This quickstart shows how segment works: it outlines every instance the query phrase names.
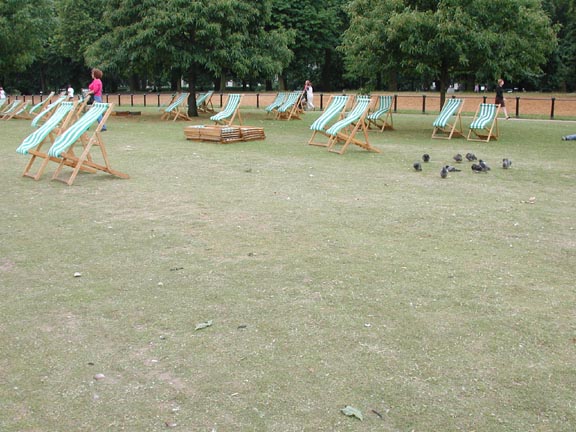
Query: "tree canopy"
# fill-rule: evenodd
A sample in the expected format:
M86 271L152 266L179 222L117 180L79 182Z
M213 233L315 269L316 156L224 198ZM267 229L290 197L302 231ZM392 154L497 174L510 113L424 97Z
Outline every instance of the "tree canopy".
M52 0L0 0L0 83L9 90L27 93L57 89L69 82L76 86L88 84L90 67L104 69L108 92L121 85L136 91L147 85L159 89L169 84L174 91L183 81L193 95L196 88L221 90L229 79L248 88L299 88L305 79L311 79L320 92L359 88L366 91L428 88L433 81L443 94L451 83L492 83L500 76L520 87L534 89L575 91L576 87L576 17L575 0L326 0Z

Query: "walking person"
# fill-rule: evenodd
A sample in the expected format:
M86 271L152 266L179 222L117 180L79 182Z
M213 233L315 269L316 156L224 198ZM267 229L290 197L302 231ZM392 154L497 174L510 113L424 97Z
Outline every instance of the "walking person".
M498 84L495 90L496 91L495 104L499 104L503 111L507 120L511 117L508 114L507 109L505 103L504 93L504 89L503 87L505 82L501 77L498 81Z
M313 101L313 88L311 82L308 80L306 80L304 90L304 92L306 96L306 109L309 110L314 110L315 107Z
M96 68L91 70L91 74L93 81L90 83L88 95L93 95L94 102L102 102L102 95L103 85L101 79L103 75L102 71ZM107 129L104 124L101 131L106 131ZM99 124L102 119L102 115L98 119Z

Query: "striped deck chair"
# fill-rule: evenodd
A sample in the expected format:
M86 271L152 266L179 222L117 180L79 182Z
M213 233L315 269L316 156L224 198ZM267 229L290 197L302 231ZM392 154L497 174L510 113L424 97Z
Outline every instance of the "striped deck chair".
M266 107L265 108L267 115L273 112L276 112L277 108L279 108L284 102L286 100L287 94L286 92L278 92L276 97L272 103Z
M344 153L349 145L353 144L370 151L380 152L380 150L371 146L369 142L366 117L374 102L371 97L363 96L356 97L356 102L354 106L347 116L333 125L327 130L327 134L330 135L328 146L329 151L340 154ZM356 135L361 129L364 136L364 140L357 139ZM336 147L341 144L339 149Z
M26 108L29 103L28 101L25 102L21 100L14 100L0 115L2 120L7 120L11 119L20 112L24 109Z
M162 112L165 112L165 109L173 103L180 94L181 93L173 93L171 97L169 102L167 104L163 104L158 107L158 110Z
M301 101L303 94L302 90L297 90L288 94L287 98L281 106L276 109L276 119L281 120L290 120L291 118L295 118L300 119L299 114L303 112L301 106Z
M229 94L227 102L223 110L209 118L210 120L215 122L215 124L229 126L233 125L234 120L236 116L238 116L239 124L242 125L242 121L241 116L239 110L240 103L243 96L242 94Z
M493 104L481 103L478 108L471 124L470 125L467 140L470 141L479 141L488 142L492 139L497 140L499 136L498 121L498 115L500 108L500 104Z
M77 102L62 102L58 107L50 118L40 127L27 136L16 150L19 153L25 155L31 155L22 175L25 177L30 177L35 180L39 180L48 162L48 157L47 153L42 151L42 147L49 141L51 145L55 140L56 136L63 132L67 128L68 124L72 121ZM36 174L30 173L32 167L37 158L43 159L43 162ZM53 160L59 162L59 160Z
M326 132L333 119L337 117L337 121L343 118L350 96L344 95L330 96L330 98L324 111L312 124L310 128L313 132L308 144L311 145L327 147L329 142L314 141L317 133L329 138L330 137Z
M49 104L32 119L31 125L34 127L39 127L42 122L46 122L55 111L59 104L65 101L67 97L61 96L54 101Z
M197 110L200 112L209 112L214 113L215 111L211 100L213 95L214 91L211 90L204 94L199 95L199 96L196 100Z
M431 138L444 139L450 139L454 136L463 137L462 123L461 118L461 113L464 103L464 99L452 98L447 100L435 121L433 123L433 127L434 127ZM452 124L450 122L452 116L456 116Z
M25 110L15 115L15 118L26 119L31 120L39 113L44 110L46 106L50 103L51 98L54 96L55 92L51 92L45 99L36 104L32 106L27 110Z
M177 96L173 102L164 109L164 112L161 117L161 120L171 119L173 116L173 122L180 118L190 120L187 113L187 101L190 93L182 93Z
M379 103L378 108L369 113L366 118L368 124L368 128L371 128L373 126L378 129L382 132L385 130L394 130L393 126L392 109L392 103L393 97L390 95L380 95L378 98Z
M4 105L7 101L9 99L5 98L1 98L0 101L0 108L4 106Z
M89 171L93 170L102 171L121 178L130 178L127 174L122 173L111 168L101 131L113 109L114 104L95 102L88 111L56 138L53 144L48 151L49 158L56 158L61 160L51 180L62 181L68 185L72 185L80 170ZM103 163L96 162L91 155L91 151L94 146L99 147L103 159ZM68 166L72 168L72 174L67 178L63 179L59 177L64 166ZM81 143L82 148L82 152L79 157L74 154L74 146ZM94 125L97 125L93 131L88 130ZM103 116L100 122L97 121L100 116Z

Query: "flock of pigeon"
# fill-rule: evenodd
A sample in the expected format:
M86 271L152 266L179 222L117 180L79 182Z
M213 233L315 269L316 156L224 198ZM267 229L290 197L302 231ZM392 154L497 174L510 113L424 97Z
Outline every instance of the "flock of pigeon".
M472 153L467 153L465 156L466 160L472 162L471 168L474 173L486 173L491 170L490 166L486 162L481 159L479 159ZM462 170L450 165L446 165L441 168L440 174L441 178L447 178L449 172L461 172ZM502 168L507 169L511 168L512 162L509 158L504 158L502 161ZM461 163L464 158L461 154L457 153L453 158L456 163ZM413 165L414 170L418 171L422 171L422 167L421 163L417 161ZM422 157L423 162L428 163L430 160L430 155L426 153Z

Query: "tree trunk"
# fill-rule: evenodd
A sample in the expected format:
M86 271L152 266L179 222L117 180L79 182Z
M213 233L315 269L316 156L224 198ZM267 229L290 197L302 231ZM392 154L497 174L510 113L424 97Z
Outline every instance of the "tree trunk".
M198 112L196 102L196 70L195 65L192 65L188 72L188 77L189 91L190 93L188 99L188 117L198 117Z

